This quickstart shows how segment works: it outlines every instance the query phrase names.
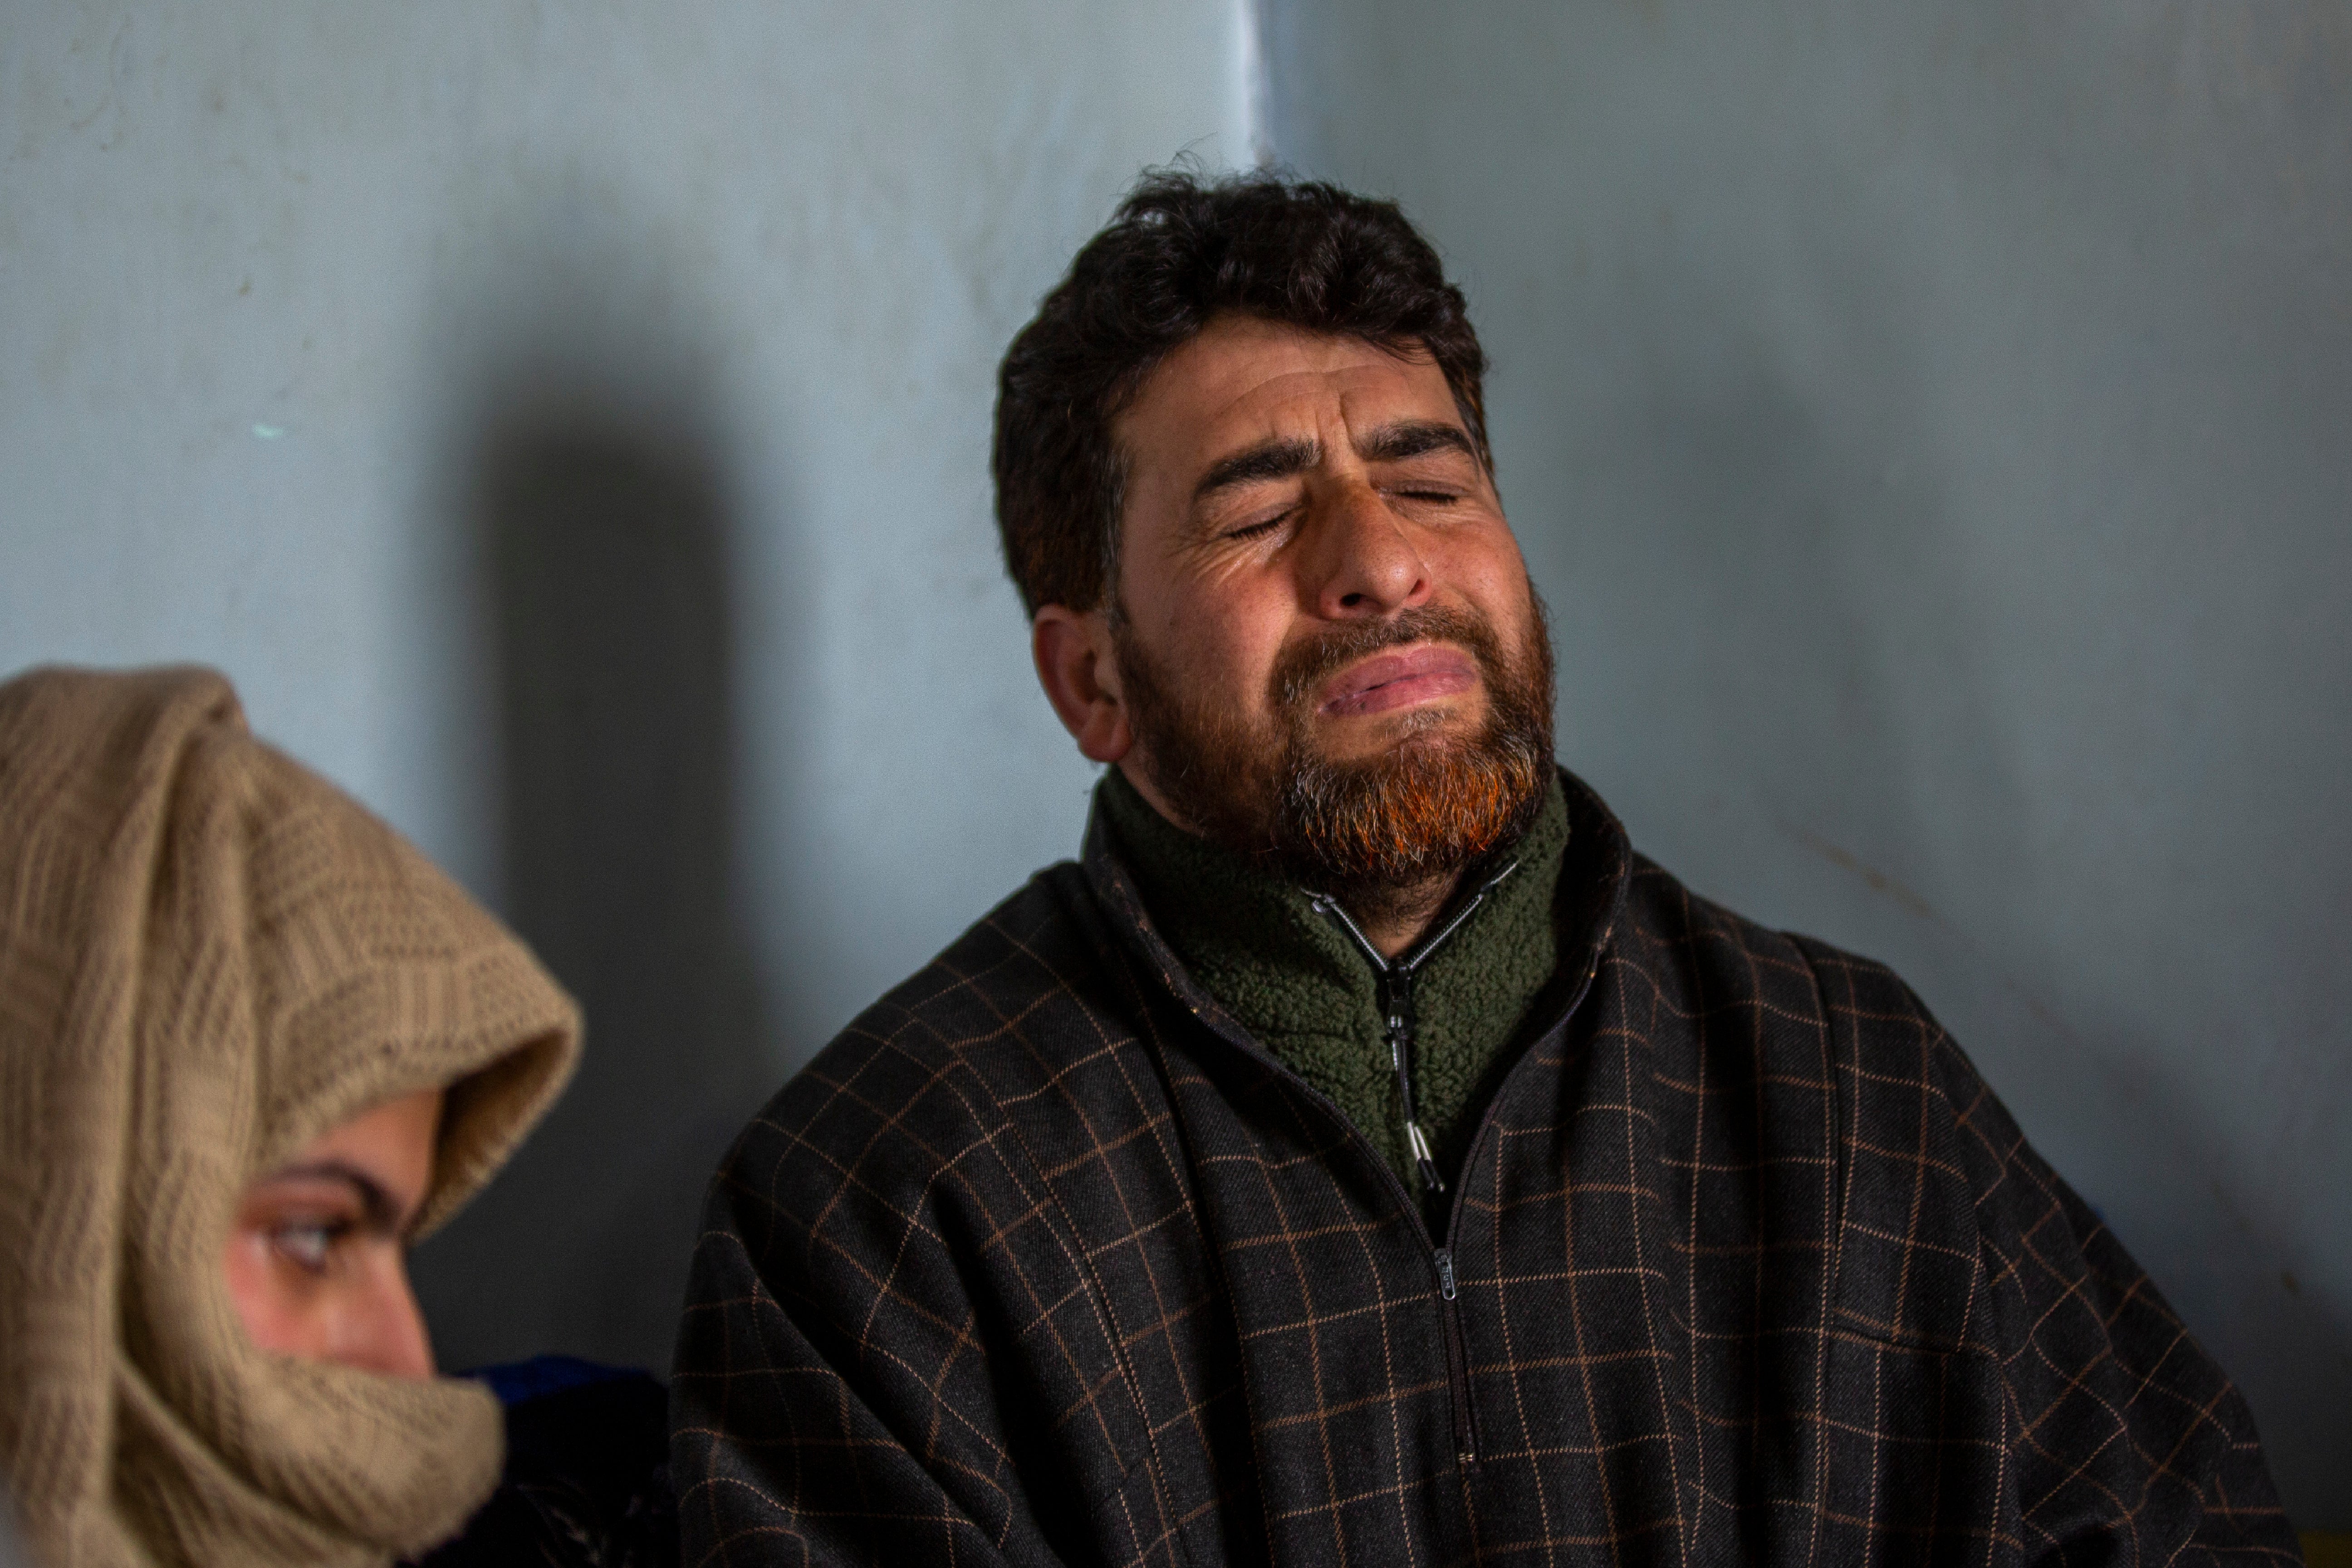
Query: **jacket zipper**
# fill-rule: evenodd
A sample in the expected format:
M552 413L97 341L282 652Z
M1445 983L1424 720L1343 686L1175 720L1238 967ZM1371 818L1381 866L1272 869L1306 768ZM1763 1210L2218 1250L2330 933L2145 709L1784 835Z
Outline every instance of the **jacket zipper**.
M1437 1276L1440 1314L1448 1342L1449 1381L1452 1385L1458 1434L1467 1436L1463 1479L1466 1502L1470 1467L1477 1457L1466 1361L1466 1341L1460 1327L1452 1248L1434 1240L1425 1213L1385 1158L1370 1162L1379 1179L1386 1182L1423 1241ZM1370 1141L1332 1099L1307 1082L1246 1034L1210 1022L1211 1031L1276 1072L1288 1077L1296 1091L1320 1107L1350 1139L1369 1152ZM1591 959L1559 1014L1542 1032L1546 1035L1567 1026L1590 993L1614 931L1614 909L1591 944ZM1522 1060L1495 1087L1464 1156L1464 1170L1475 1167L1511 1084L1525 1068ZM1335 918L1362 947L1370 945L1330 898L1310 894L1312 905ZM1457 1191L1444 1218L1446 1241L1460 1220L1463 1193ZM1481 898L1517 867L1516 860L1492 878L1477 896ZM1448 934L1471 911L1466 907L1439 937ZM1617 873L1617 903L1622 903L1622 868ZM1181 985L1174 987L1179 1001L1184 1000ZM1195 1003L1191 1009L1197 1016L1202 1009Z
M1417 1021L1412 991L1420 971L1519 865L1515 858L1490 876L1437 931L1428 936L1407 953L1391 962L1379 951L1335 898L1322 894L1311 895L1312 905L1333 921L1352 940L1374 971L1384 1032L1399 1089L1408 1149L1428 1192L1443 1194L1446 1187L1436 1167L1431 1145L1418 1121L1412 1087L1412 1063ZM1450 1275L1445 1299L1451 1300Z
M1470 1398L1465 1342L1461 1325L1451 1248L1439 1246L1433 1255L1439 1281L1440 1310L1445 1342L1457 1459L1465 1473L1477 1465L1480 1448L1474 1402Z
M1413 988L1420 971L1519 865L1515 859L1489 877L1442 927L1393 963L1381 954L1333 897L1315 894L1311 902L1347 932L1374 970L1386 1042L1397 1080L1408 1148L1428 1193L1442 1194L1447 1190L1418 1119L1412 1084L1412 1053L1417 1041ZM1478 1444L1451 1247L1432 1244L1425 1223L1421 1228L1434 1265L1458 1462L1465 1472L1477 1463ZM1409 1205L1420 1220L1420 1205Z
M1438 1279L1442 1318L1445 1327L1460 1462L1465 1473L1476 1465L1479 1449L1475 1402L1471 1399L1465 1341L1460 1323L1454 1261L1450 1243L1454 1226L1458 1221L1462 1196L1457 1193L1446 1216L1445 1245L1434 1247L1433 1257ZM1476 1160L1507 1086L1498 1084L1464 1154L1464 1169L1468 1169ZM1580 1006L1598 973L1598 959L1586 971L1554 1028L1562 1028ZM1605 950L1610 932L1605 931L1597 948Z
M1433 1193L1445 1191L1414 1113L1410 1071L1412 1035L1412 983L1419 969L1518 865L1513 860L1490 878L1440 930L1394 965L1387 962L1333 897L1314 894L1311 903L1342 928L1370 963L1381 984L1381 1003L1405 1116L1408 1143L1424 1181ZM1420 1204L1406 1204L1431 1255L1438 1289L1438 1304L1445 1344L1458 1460L1465 1476L1478 1462L1479 1443L1466 1359L1466 1343L1460 1322L1457 1286L1450 1241L1462 1197L1456 1193L1446 1217L1443 1245L1432 1237ZM1490 1098L1465 1155L1465 1169L1475 1162L1496 1112L1504 1085ZM1598 959L1586 969L1561 1016L1560 1025L1578 1011L1597 975ZM1402 1007L1393 977L1402 970ZM1606 949L1609 932L1604 931L1595 951ZM1384 1173L1396 1182L1382 1162Z

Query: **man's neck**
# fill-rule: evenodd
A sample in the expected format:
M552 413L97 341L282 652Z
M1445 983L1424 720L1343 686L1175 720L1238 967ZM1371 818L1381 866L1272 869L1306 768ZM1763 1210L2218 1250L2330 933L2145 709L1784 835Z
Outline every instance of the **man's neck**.
M1406 887L1355 888L1339 896L1339 901L1372 946L1391 962L1423 938L1460 886L1462 872L1456 871Z

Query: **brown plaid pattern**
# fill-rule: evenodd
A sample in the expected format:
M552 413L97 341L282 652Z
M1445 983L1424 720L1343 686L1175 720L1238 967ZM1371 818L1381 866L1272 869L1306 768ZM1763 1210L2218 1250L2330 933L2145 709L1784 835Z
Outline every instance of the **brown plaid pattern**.
M1632 855L1607 808L1573 778L1560 975L1500 1082L1452 1198L1450 1300L1425 1225L1368 1142L1195 988L1155 933L1097 828L1082 864L1051 868L858 1020L747 1128L714 1184L673 1381L673 1462L688 1564L1708 1563L2162 1563L2298 1561L2242 1401L2097 1219L2033 1152L1954 1044L1885 968L1740 921Z

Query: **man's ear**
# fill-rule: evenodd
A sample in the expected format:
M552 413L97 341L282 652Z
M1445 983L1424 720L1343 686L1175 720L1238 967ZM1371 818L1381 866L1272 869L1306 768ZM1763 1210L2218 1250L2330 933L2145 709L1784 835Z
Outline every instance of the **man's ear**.
M1134 739L1119 689L1114 646L1106 612L1100 609L1080 613L1057 605L1041 606L1033 619L1033 655L1040 681L1055 710L1086 757L1099 763L1117 763L1131 750Z

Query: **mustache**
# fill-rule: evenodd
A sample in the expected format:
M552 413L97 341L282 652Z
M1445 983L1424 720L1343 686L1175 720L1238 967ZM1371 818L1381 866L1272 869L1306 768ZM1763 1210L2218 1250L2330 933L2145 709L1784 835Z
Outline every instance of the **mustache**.
M1405 610L1388 619L1342 626L1307 637L1282 651L1274 664L1269 682L1277 709L1294 711L1311 703L1316 692L1328 679L1367 656L1389 648L1423 641L1454 643L1471 652L1486 684L1493 687L1502 670L1499 643L1484 618L1454 606L1424 605Z

